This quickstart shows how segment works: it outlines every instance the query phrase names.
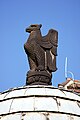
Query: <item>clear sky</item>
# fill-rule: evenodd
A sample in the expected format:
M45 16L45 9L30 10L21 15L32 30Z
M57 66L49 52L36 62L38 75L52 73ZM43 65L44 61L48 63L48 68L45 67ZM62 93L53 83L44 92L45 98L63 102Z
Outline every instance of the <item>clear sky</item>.
M68 59L68 71L70 71L74 74L74 78L80 80L80 0L0 0L0 91L3 91L11 88L18 87L25 85L26 81L26 74L29 69L28 61L26 55L24 51L23 46L27 39L29 35L29 34L25 32L25 28L29 26L31 24L35 24L35 23L39 24L41 23L43 25L41 29L42 33L42 35L46 35L48 31L48 30L52 28L57 30L58 32L58 48L57 65L58 69L53 75L52 81L53 85L57 87L58 83L65 81L65 73L64 75L65 62L66 56ZM71 74L68 73L68 77L72 77Z

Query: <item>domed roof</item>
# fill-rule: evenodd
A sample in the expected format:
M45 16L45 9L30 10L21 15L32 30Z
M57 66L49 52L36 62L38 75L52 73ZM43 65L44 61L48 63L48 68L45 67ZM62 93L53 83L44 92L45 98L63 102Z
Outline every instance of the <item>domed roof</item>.
M0 120L38 120L36 119L45 120L45 119L48 120L73 120L70 118L73 118L75 120L80 120L80 97L77 95L71 92L64 90L59 89L52 86L36 85L32 85L34 86L27 86L16 88L11 89L4 92L0 93Z

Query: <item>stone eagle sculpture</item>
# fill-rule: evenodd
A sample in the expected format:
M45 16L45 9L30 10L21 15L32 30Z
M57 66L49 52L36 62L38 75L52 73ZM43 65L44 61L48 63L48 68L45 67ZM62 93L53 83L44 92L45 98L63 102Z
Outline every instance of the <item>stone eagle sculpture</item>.
M46 36L42 36L40 29L43 26L40 24L34 24L30 25L27 29L26 27L26 32L30 33L29 37L27 41L24 45L24 47L26 54L27 54L30 67L30 71L28 72L28 76L32 74L32 73L36 73L36 72L40 74L40 72L45 72L45 73L50 75L51 77L51 73L56 71L57 70L56 63L57 50L58 42L58 32L56 30L52 29L51 28Z

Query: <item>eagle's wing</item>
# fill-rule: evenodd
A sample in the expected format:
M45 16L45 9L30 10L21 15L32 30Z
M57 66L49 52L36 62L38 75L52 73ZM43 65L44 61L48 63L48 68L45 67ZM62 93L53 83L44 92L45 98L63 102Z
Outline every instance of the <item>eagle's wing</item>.
M39 44L40 44L40 46L46 49L51 49L51 53L55 55L56 56L57 55L57 51L58 41L58 32L56 30L52 29L50 29L47 35L42 37L42 39Z
M49 39L47 39L50 43L52 45L52 49L51 47L50 51L46 51L47 59L47 64L49 71L53 71L53 72L57 70L56 63L57 50L58 42L58 32L56 30L52 29L50 29L47 35L47 38Z
M56 30L52 29L50 29L48 33L49 35L49 39L51 40L49 40L53 45L57 47L58 45L58 32Z
M56 30L52 29L50 29L48 33L48 39L49 41L52 45L52 50L51 48L52 55L53 53L56 57L57 53L58 41L58 32Z

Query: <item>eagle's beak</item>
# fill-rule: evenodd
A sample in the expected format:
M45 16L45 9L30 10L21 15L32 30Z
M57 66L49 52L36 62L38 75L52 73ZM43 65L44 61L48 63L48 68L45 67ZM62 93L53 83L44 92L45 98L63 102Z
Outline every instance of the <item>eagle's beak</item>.
M28 28L26 28L25 31L30 33L32 31Z

